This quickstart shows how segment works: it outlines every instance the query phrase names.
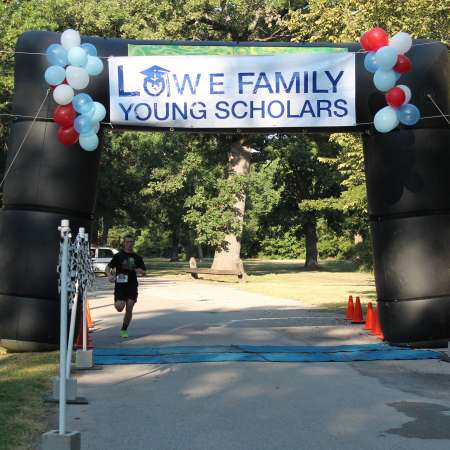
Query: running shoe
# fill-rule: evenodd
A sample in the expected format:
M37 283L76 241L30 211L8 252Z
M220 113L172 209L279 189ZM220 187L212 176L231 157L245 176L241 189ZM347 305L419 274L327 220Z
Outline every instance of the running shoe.
M128 338L129 336L127 331L125 330L120 330L120 336L123 338Z

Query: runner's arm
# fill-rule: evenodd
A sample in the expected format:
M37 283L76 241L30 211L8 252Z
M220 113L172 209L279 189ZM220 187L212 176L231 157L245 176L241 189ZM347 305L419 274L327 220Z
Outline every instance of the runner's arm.
M136 271L136 273L140 276L145 276L146 274L146 268L145 264L143 260L139 255L138 257Z

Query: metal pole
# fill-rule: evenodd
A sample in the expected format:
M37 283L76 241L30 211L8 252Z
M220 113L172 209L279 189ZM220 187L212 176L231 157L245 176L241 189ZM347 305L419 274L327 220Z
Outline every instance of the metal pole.
M69 332L69 340L67 349L66 370L66 379L70 378L71 367L72 357L73 344L76 322L77 311L78 307L78 300L80 289L79 291L80 281L77 273L76 289L73 306L72 305L71 318ZM84 244L83 241L85 238L85 229L80 226L76 241L78 247L78 251L80 251Z
M82 293L83 317L83 351L87 351L87 322L86 318L87 314L86 297L85 289L82 289Z
M61 435L65 434L66 420L66 361L67 339L67 290L69 255L69 247L70 233L69 220L62 220L61 225L58 229L61 233L61 237L63 240L63 245L61 261L61 271L60 275L61 279L61 289L60 296L61 300L60 311L60 351L59 390L59 434Z
M73 344L75 329L76 319L77 313L77 309L79 290L79 282L77 279L76 286L76 290L71 312L71 316L69 332L69 336L67 349L66 368L66 379L70 378L71 369L72 355Z

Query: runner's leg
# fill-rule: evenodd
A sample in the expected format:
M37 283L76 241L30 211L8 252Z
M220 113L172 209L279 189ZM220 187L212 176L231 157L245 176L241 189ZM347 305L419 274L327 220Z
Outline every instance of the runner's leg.
M126 301L124 300L115 300L114 306L118 312L122 312L124 309L126 305Z
M126 310L123 322L122 330L126 331L132 319L132 313L136 300L134 299L128 299L126 303Z

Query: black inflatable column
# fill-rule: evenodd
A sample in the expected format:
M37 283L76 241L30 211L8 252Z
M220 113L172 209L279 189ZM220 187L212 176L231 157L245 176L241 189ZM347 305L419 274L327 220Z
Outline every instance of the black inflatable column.
M369 209L373 242L376 287L382 328L386 339L392 343L409 343L415 345L446 345L450 335L450 150L450 130L427 130L402 131L365 138L365 148Z
M68 146L59 144L57 138L57 125L44 119L52 116L55 104L50 93L9 174L3 190L3 208L0 212L0 238L1 246L0 269L0 332L1 344L11 350L34 350L54 347L59 341L59 307L56 268L59 250L59 234L57 228L62 218L69 219L73 235L81 225L89 231L94 205L100 151L84 152L78 145ZM42 77L48 64L45 56L16 54L15 87L13 113L20 115L34 116L46 95L47 87ZM17 52L43 52L51 43L58 42L60 36L55 33L30 32L21 36L17 44ZM10 165L25 135L32 125L32 118L18 118L11 125L6 168Z

